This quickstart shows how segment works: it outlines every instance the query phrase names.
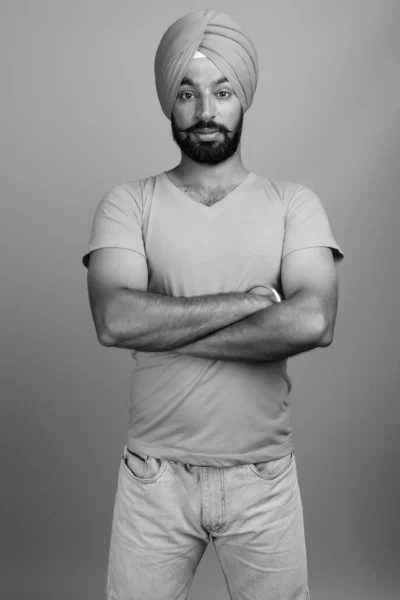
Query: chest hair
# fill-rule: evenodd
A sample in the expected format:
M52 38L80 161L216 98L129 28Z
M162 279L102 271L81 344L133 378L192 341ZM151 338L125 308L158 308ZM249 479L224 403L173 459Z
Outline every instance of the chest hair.
M224 198L240 184L231 184L231 185L224 187L219 186L214 188L200 185L178 185L177 187L193 200L207 206L211 206L217 203Z

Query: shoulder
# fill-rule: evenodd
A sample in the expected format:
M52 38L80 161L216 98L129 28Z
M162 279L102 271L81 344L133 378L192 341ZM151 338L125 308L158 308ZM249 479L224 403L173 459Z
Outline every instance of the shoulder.
M136 212L138 211L142 213L147 197L153 193L159 175L153 175L143 178L125 180L110 187L103 196L101 203L116 203L121 206L131 207Z
M305 200L308 203L320 204L320 200L316 193L309 187L301 183L288 180L278 179L274 179L256 174L257 180L261 186L271 193L272 192L279 200L286 212L299 204L303 204Z
M286 205L296 196L303 191L312 191L304 185L300 183L289 180L271 178L264 175L260 175L256 173L256 178L259 184L269 190L273 190L275 194L279 197L283 204Z

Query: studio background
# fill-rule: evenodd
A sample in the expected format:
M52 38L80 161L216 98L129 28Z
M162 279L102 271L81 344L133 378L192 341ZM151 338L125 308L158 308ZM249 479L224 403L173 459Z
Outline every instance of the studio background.
M197 1L142 2L122 0L2 1L0 6L1 114L1 315L2 323L1 514L0 597L9 600L96 600L103 598L117 473L126 435L130 374L133 366L129 351L101 347L97 340L87 296L86 270L81 263L95 210L104 193L121 181L146 177L174 167L181 157L156 96L153 71L155 51L166 28L184 14L209 6ZM312 188L321 198L345 258L339 267L340 295L334 345L288 360L294 388L290 397L298 473L304 509L311 600L395 599L399 593L399 410L398 406L399 186L400 3L395 0L321 0L221 1L211 6L227 13L250 33L260 56L260 78L253 105L245 116L242 143L243 164L260 175L299 182ZM226 600L230 597L211 543L198 568L189 598Z

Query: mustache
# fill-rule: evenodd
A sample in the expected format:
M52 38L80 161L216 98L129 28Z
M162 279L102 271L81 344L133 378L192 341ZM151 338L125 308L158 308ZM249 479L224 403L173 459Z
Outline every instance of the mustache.
M196 124L196 125L186 129L180 130L183 132L189 133L194 132L199 129L215 129L221 132L229 132L229 131L226 127L210 122L200 122Z

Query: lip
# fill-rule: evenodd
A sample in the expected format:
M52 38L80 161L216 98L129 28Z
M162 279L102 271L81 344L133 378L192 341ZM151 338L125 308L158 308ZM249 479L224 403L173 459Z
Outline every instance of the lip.
M193 132L197 133L213 133L218 131L218 129L214 128L205 128L201 129L198 129Z
M214 139L218 136L220 132L217 130L200 130L198 131L193 131L194 135L200 139L205 141Z

